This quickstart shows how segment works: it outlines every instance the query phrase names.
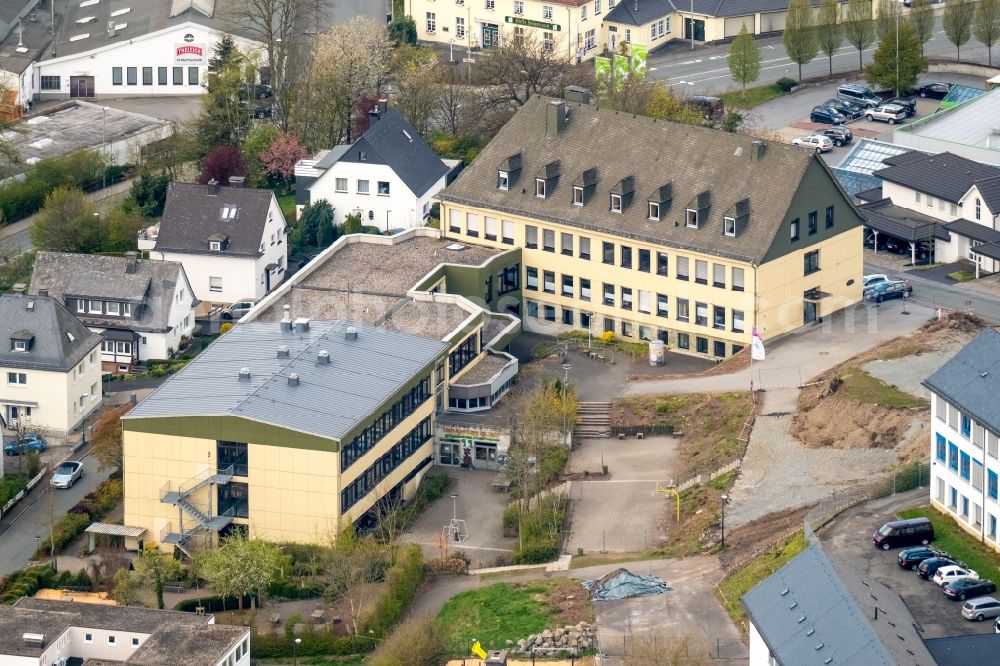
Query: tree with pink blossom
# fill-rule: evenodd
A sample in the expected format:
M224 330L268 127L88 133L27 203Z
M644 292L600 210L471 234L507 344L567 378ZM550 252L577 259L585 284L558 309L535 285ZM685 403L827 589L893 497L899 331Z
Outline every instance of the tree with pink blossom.
M305 158L308 154L296 135L288 133L280 133L260 155L261 162L267 174L287 184L293 177L295 164L301 159Z

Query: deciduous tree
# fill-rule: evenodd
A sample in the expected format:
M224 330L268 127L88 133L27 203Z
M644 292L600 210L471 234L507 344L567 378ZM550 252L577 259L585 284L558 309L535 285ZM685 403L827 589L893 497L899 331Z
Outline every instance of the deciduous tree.
M241 532L237 532L221 540L217 548L200 554L197 558L199 575L203 576L214 590L223 596L238 596L241 611L244 596L251 595L251 609L256 609L256 599L260 598L261 604L268 585L279 575L282 558L277 546L259 539L249 539Z
M347 602L350 619L349 628L356 636L359 632L359 620L362 612L374 598L374 586L382 580L386 559L386 554L383 547L371 537L356 537L353 527L349 526L339 535L328 550L324 568L326 583L326 596L331 599L342 598Z
M974 15L972 30L973 34L977 40L987 47L988 55L988 64L992 68L992 47L1000 38L1000 0L980 0Z
M921 54L919 41L909 21L903 19L898 28L899 43L897 52L896 30L890 31L883 36L874 54L873 61L866 66L865 71L866 79L874 86L893 90L897 93L912 88L916 83L920 72L926 68L926 62Z
M896 22L900 15L901 11L900 2L897 0L878 0L876 7L876 16L875 20L876 30L876 37L880 42L887 33L896 31Z
M935 20L933 7L930 0L913 0L910 9L909 17L915 33L920 44L921 52L923 54L923 46L933 35Z
M968 42L972 33L972 25L975 12L975 4L970 0L950 0L946 4L943 17L943 29L948 39L957 49L957 59L961 60L960 50L962 45Z
M93 205L80 189L73 187L59 187L46 196L44 206L35 216L30 232L34 248L62 252L89 253L96 252L100 246L100 224Z
M485 106L515 108L523 105L534 95L560 95L566 85L583 81L575 72L573 60L562 49L550 48L535 36L535 30L526 35L516 38L511 34L505 34L497 45L479 55L476 70L477 80L482 86L481 92Z
M863 51L871 46L875 41L875 26L872 16L872 0L849 0L847 8L847 15L843 25L845 36L848 42L857 49L859 58L859 70L863 69Z
M811 61L818 54L818 45L813 20L813 9L807 0L790 0L786 15L785 27L783 35L783 43L790 59L798 65L798 80L802 80L802 65Z
M265 172L270 176L286 184L290 183L293 177L296 163L308 155L306 150L296 135L289 133L280 133L263 152L259 154Z
M127 404L122 406L109 409L102 413L94 425L92 435L92 443L94 452L99 462L99 469L109 468L117 470L123 469L123 443L121 417L131 409L131 405Z
M241 147L243 157L247 172L248 183L255 187L264 186L266 179L266 171L261 159L261 154L266 151L281 131L273 124L260 124L251 129Z
M185 567L177 560L154 546L145 548L134 562L136 572L140 579L152 586L157 598L157 608L164 609L163 595L165 583L179 579L185 574Z
M198 182L205 184L214 179L219 185L228 185L231 176L245 176L246 168L240 149L233 145L223 145L214 149L203 158L201 168L201 174Z
M727 59L732 78L741 85L742 96L746 98L746 86L756 81L759 77L762 57L761 52L744 24L732 44Z
M822 0L818 13L818 21L817 38L820 51L828 57L829 73L832 77L832 58L839 48L843 40L843 29L839 19L839 0Z

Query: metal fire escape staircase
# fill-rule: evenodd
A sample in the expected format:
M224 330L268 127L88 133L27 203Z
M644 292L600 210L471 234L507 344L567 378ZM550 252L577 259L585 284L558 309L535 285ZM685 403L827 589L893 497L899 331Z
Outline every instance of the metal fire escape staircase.
M160 502L178 507L178 522L176 528L171 521L160 532L160 543L180 546L184 550L188 549L194 537L209 535L217 532L231 523L235 513L235 506L217 515L212 514L212 500L215 495L214 488L220 485L226 485L232 480L234 469L232 465L222 471L207 469L172 489L172 482L167 482L160 490ZM203 510L191 502L193 495L206 486L210 486L207 509ZM190 517L186 521L185 514Z

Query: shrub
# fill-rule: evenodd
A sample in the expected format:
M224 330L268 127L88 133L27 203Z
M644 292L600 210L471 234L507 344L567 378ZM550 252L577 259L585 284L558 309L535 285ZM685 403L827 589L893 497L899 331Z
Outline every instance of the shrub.
M366 632L371 631L375 637L384 637L400 619L413 599L419 586L423 580L425 571L422 553L419 545L410 544L397 559L396 564L389 569L386 576L387 587L377 601L365 628Z
M425 570L426 574L432 576L461 575L467 572L469 564L466 560L458 557L432 559L425 563Z
M205 608L205 613L214 613L232 610L236 610L240 607L238 597L233 596L229 597L212 596L182 600L175 605L173 610L187 612L195 612L197 608L201 607ZM250 608L251 597L249 595L244 597L243 602L243 608Z
M28 474L11 474L0 479L0 507L4 506L9 501L25 488L30 478Z
M52 539L42 539L40 548L35 556L37 558L52 555L52 541L57 553L83 532L92 521L88 513L69 513L61 518L54 526Z
M267 597L272 598L293 599L301 599L316 598L322 596L324 589L323 585L315 583L301 583L290 580L272 582L268 587L267 593Z
M221 325L219 330L220 334L224 334L228 332L232 329L233 325L231 322L226 322Z
M42 565L12 572L0 581L0 603L11 604L24 596L33 596L41 588L58 588L69 587L92 588L92 582L84 569L74 575L67 571L55 573L49 565Z
M510 504L505 510L503 514L502 523L503 528L505 531L517 529L519 520L519 508L517 504Z
M436 666L444 662L445 646L440 627L430 615L422 615L407 620L399 625L377 647L366 663L370 666Z
M359 654L368 651L372 645L372 641L352 636L337 636L326 630L317 630L307 624L306 630L294 637L301 639L301 643L295 648L295 652L299 657L345 655ZM292 657L294 641L293 636L282 634L258 634L254 632L251 638L251 655L254 659Z
M538 502L533 509L523 512L520 522L520 535L519 544L513 555L513 561L518 564L534 564L552 561L558 557L561 533L565 517L566 500L563 495L547 496Z
M775 82L775 86L784 93L790 92L792 88L798 84L795 80L788 77L781 77Z
M118 505L123 500L123 484L120 472L113 475L99 485L56 523L54 530L55 551L58 552L83 532L90 523L98 521ZM47 556L51 555L50 540L44 540L35 557Z

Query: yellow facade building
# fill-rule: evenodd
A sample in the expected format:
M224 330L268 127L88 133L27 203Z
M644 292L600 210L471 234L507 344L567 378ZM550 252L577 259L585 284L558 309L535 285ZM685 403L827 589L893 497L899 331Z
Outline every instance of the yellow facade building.
M553 334L573 330L598 334L608 331L629 340L661 340L674 350L721 359L749 345L754 327L765 340L786 333L861 301L862 219L821 158L810 151L701 127L675 124L537 96L524 105L457 180L440 194L443 232L448 238L500 248L521 248L524 329Z

